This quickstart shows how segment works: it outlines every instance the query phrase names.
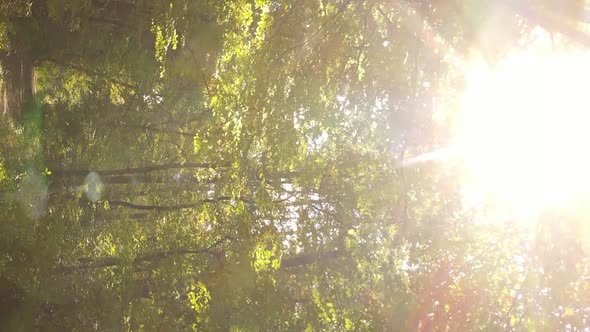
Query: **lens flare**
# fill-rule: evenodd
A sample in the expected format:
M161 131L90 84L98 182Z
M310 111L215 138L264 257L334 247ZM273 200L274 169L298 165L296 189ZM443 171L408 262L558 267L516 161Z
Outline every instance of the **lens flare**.
M99 201L101 197L104 190L104 185L98 173L94 172L90 172L85 179L84 184L84 190L87 197L90 201L95 203Z

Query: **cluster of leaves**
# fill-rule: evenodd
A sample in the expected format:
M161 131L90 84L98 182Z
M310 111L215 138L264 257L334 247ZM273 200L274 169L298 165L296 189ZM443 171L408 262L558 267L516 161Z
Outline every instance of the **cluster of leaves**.
M532 237L513 226L479 224L476 216L462 208L455 176L432 165L401 169L395 165L407 153L427 152L447 143L447 128L433 120L432 103L441 85L458 86L444 46L466 51L475 38L469 34L490 10L477 1L443 1L436 6L426 1L236 0L114 1L12 0L0 23L2 39L23 41L35 62L37 93L21 120L6 119L1 127L0 191L0 324L14 330L182 331L187 330L285 331L310 330L467 330L552 329L588 325L586 299L588 261L578 251L577 222L547 223ZM446 43L432 36L436 31Z

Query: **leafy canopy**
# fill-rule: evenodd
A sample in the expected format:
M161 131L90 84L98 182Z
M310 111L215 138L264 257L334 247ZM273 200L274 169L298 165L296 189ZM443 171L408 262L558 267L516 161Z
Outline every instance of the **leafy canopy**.
M144 331L223 330L247 331L552 330L587 326L587 257L580 233L585 231L581 213L568 217L546 215L532 237L516 224L479 223L478 214L463 207L456 168L424 163L401 168L402 160L449 145L452 121L437 121L437 100L456 105L463 85L461 72L453 58L480 48L493 62L537 24L565 35L574 24L558 25L532 21L526 10L548 11L540 1L526 8L478 1L394 1L306 0L300 1L240 0L116 1L11 0L0 4L0 46L3 74L12 71L7 58L32 59L35 91L21 109L5 112L1 126L0 189L0 324L11 330ZM576 8L555 13L557 21L579 22ZM6 74L1 89L6 94L21 92ZM507 13L490 34L483 24L497 19L500 9Z

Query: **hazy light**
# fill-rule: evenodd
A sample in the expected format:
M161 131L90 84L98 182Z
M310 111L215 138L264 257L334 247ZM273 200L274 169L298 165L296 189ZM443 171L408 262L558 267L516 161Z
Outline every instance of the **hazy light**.
M409 167L428 162L446 160L456 156L460 152L456 149L450 148L444 148L430 152L424 153L417 156L408 158L401 161L397 166L400 167Z
M41 217L44 213L47 205L48 189L45 180L37 170L30 168L25 174L20 184L16 196L17 200L30 218L35 219Z

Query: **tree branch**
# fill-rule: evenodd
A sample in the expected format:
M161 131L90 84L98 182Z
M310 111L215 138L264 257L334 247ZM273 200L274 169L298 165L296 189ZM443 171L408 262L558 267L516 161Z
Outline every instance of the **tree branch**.
M571 40L585 47L590 47L590 34L580 30L570 24L562 22L561 17L559 16L555 16L538 9L532 8L531 4L527 1L502 1L503 4L514 11L518 15L533 23L538 25L548 31L560 33Z
M119 85L125 87L129 89L136 90L138 89L138 87L126 82L121 81L117 79L113 78L106 77L97 72L92 71L79 65L70 63L64 63L60 61L51 58L45 60L49 62L59 66L68 68L82 73L91 76L96 76L101 78L114 84Z
M345 253L341 250L334 250L323 253L319 253L305 254L284 259L281 262L281 268L287 268L303 266L308 265L315 263L325 263L332 260L342 256Z

